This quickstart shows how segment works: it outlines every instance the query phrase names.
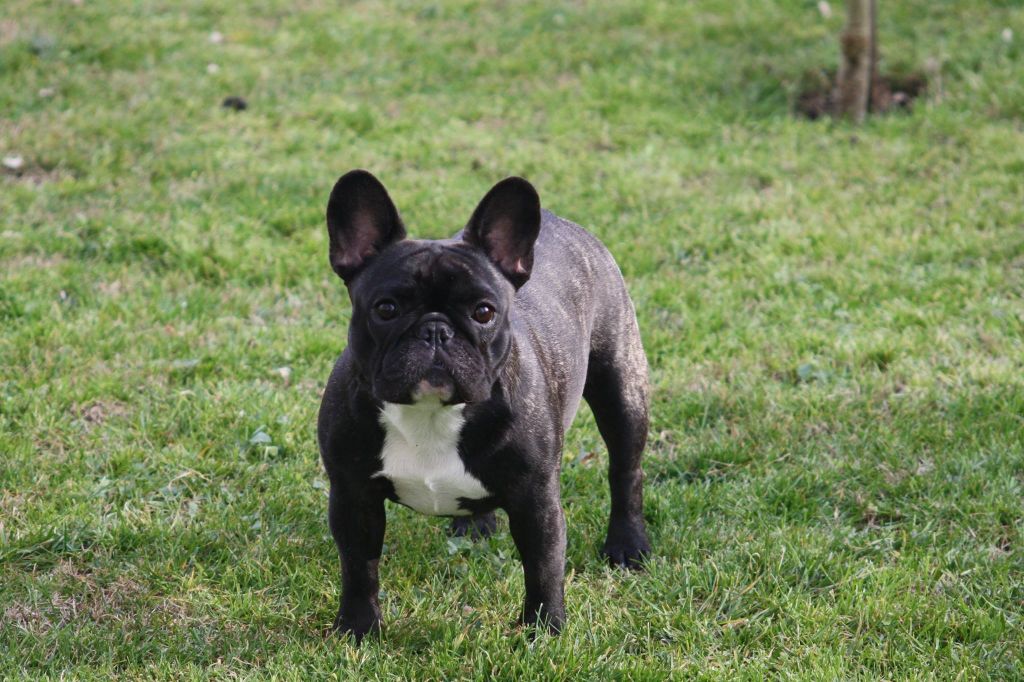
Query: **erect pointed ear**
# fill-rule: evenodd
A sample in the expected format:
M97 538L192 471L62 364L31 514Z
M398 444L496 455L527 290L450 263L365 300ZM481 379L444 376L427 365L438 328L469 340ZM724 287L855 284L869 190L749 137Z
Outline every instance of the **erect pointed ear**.
M327 205L326 218L329 236L329 255L332 268L347 284L377 254L389 245L404 238L406 233L398 212L383 185L370 173L364 170L353 170L339 178L332 191Z
M539 197L533 186L522 177L509 177L496 184L485 196L475 210L463 233L463 240L482 249L500 270L518 289L529 279L533 263L533 247L539 233L541 218Z

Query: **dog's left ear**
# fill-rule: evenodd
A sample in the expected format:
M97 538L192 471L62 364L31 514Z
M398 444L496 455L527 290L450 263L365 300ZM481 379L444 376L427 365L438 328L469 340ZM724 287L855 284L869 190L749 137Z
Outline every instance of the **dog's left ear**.
M533 263L533 247L539 233L541 218L539 197L533 186L522 177L509 177L496 184L485 196L475 210L463 233L464 241L483 250L499 269L518 289L529 279Z

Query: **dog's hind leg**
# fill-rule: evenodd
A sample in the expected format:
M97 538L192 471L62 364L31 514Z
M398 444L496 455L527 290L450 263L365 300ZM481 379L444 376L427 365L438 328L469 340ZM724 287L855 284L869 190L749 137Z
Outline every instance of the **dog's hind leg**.
M614 322L614 328L595 336L590 354L584 396L594 415L599 430L609 452L609 478L611 505L608 532L602 552L613 566L638 568L651 552L643 515L643 475L641 461L647 437L649 418L649 397L647 365L632 305L626 307Z

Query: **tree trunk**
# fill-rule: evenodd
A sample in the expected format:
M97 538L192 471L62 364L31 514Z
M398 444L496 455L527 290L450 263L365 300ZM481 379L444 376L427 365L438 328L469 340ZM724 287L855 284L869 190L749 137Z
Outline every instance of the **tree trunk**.
M876 70L877 50L875 21L876 7L876 0L847 0L847 24L840 38L841 52L841 60L837 80L835 98L835 109L838 116L847 118L857 123L862 122L869 109L872 80Z

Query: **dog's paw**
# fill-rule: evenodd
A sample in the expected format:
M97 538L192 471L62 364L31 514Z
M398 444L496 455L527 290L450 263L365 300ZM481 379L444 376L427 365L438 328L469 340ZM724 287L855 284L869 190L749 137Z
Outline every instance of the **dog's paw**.
M613 568L617 567L634 570L643 570L645 561L651 556L651 546L644 532L614 533L610 532L601 551L602 555L606 557Z
M490 512L482 514L475 514L471 516L453 517L450 528L450 534L455 537L469 537L475 540L486 538L495 533L497 529L497 522L494 512Z
M556 609L549 609L542 605L536 609L526 608L518 621L517 625L527 629L529 638L533 639L539 634L545 632L551 635L559 635L564 627L566 617L563 606Z
M360 607L346 609L338 613L332 628L332 634L342 638L350 636L355 644L359 645L366 636L380 633L381 620L379 612L375 606L370 603Z

